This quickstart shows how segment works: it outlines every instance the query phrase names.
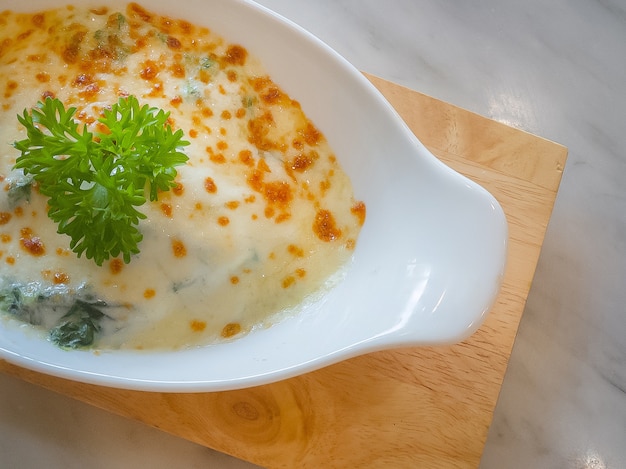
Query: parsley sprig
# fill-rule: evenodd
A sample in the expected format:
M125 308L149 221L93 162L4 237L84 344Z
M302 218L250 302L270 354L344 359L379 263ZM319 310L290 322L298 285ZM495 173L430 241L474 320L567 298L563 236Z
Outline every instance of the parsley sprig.
M168 122L169 112L140 104L134 96L121 99L109 109L105 110L96 131L91 132L73 118L77 109L73 107L66 109L60 100L48 98L30 111L26 110L17 119L26 129L28 137L13 144L22 153L16 160L15 168L20 168L37 182L40 193L48 197L48 215L58 226L58 233L70 235L70 248L79 256L83 254L100 265L107 259L121 255L126 263L139 251L138 245L144 237L138 228L139 220L147 217L136 208L146 203L146 192L151 201L157 200L159 191L166 191L175 186L176 166L183 164L189 159L179 150L190 143L184 139L182 130L173 131Z

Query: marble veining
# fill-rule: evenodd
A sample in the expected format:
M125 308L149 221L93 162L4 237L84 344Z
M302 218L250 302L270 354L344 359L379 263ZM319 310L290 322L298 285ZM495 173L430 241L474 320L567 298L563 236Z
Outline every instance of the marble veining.
M358 68L515 127L564 144L569 148L569 157L535 277L481 463L481 468L549 468L598 469L626 467L626 183L626 8L621 0L553 1L480 0L473 2L422 0L318 0L260 0L262 4L299 23L341 53ZM186 467L247 468L252 466L0 374L0 467L79 467L86 461L93 467Z

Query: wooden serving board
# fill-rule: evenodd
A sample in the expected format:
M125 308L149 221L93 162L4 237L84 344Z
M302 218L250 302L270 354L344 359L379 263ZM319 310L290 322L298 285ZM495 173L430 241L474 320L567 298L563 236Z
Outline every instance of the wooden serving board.
M484 325L467 341L453 346L404 349L380 352L358 357L312 373L270 385L229 392L190 394L151 393L113 389L77 383L32 372L1 361L0 370L104 409L137 420L192 441L269 468L379 467L384 468L474 468L478 465L534 272L568 152L564 147L377 78L368 76L399 112L423 143L447 164L481 184L495 196L504 208L510 229L509 259L501 292Z

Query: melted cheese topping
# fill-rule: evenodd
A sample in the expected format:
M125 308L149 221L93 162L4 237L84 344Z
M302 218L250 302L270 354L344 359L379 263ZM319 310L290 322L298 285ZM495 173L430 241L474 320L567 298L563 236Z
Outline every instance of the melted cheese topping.
M99 348L174 348L229 339L270 324L331 284L352 254L365 214L365 205L354 200L351 185L323 135L305 115L298 102L286 95L242 45L232 44L203 27L151 13L135 3L120 11L71 7L23 15L8 11L0 14L0 88L2 107L0 118L0 180L4 190L0 192L0 281L56 289L70 296L88 288L91 295L107 303L105 327L94 345ZM49 96L79 109L75 117L87 125L95 125L103 110L126 95L135 95L140 102L170 111L171 126L182 129L191 144L184 150L190 159L186 165L178 168L177 187L140 208L148 217L139 224L144 237L138 254L128 265L116 258L100 266L71 252L68 237L56 233L56 225L46 216L46 199L34 190L29 201L13 202L8 195L23 176L11 169L19 153L10 144L26 136L15 116ZM49 329L59 316L32 320Z

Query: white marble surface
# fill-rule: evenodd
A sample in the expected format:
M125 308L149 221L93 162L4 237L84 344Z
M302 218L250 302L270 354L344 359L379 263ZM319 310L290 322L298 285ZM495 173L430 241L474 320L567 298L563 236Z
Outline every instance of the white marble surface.
M626 3L619 0L553 0L479 0L472 2L445 0L261 0L263 4L297 22L324 40L359 68L494 119L561 143L569 147L569 158L535 278L480 467L484 469L517 468L626 469L626 183ZM252 466L0 374L0 468L150 467L247 468Z

